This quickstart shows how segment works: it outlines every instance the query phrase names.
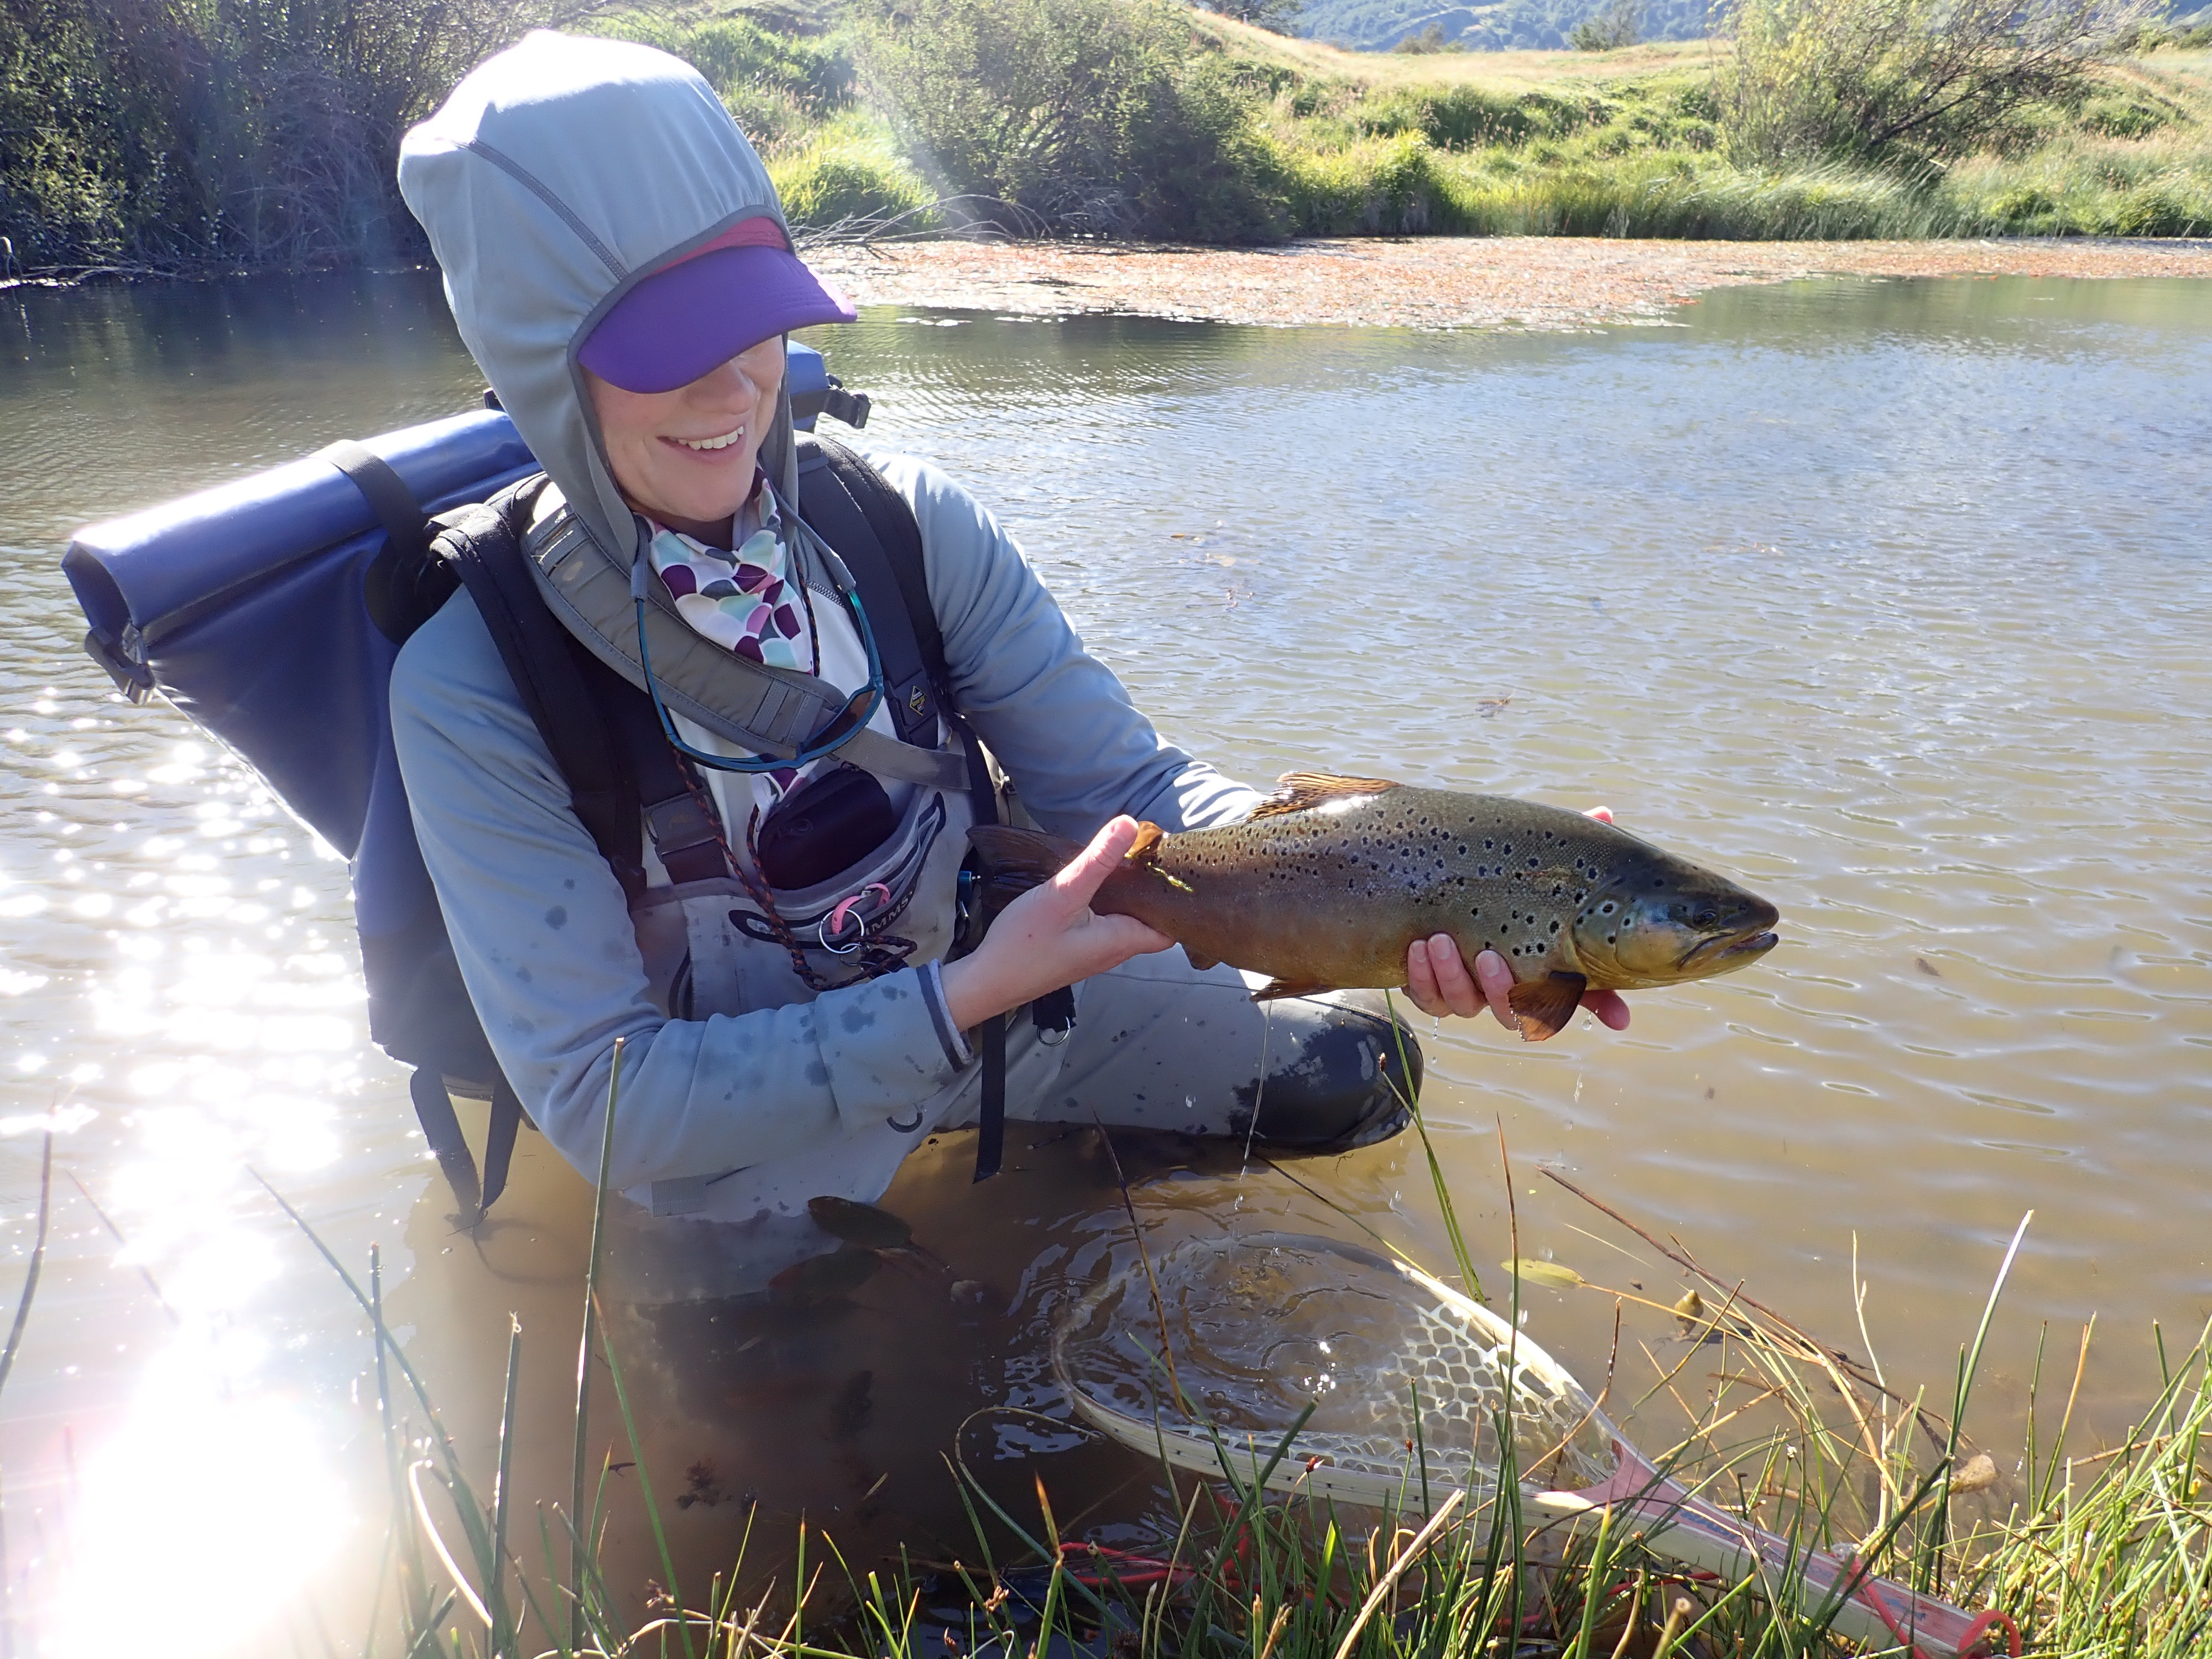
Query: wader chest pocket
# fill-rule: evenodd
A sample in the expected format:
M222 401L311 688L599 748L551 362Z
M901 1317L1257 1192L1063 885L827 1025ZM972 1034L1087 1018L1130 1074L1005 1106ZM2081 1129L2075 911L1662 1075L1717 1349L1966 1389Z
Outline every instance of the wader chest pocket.
M850 766L840 766L813 780L778 803L761 822L756 844L758 867L773 888L787 890L810 889L861 863L894 836L899 819L881 782L872 774Z

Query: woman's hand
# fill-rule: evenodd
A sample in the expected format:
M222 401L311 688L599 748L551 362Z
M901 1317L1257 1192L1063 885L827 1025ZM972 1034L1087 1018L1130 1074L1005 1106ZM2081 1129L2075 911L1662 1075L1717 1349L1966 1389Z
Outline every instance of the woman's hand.
M1133 957L1168 949L1175 941L1131 917L1092 913L1089 901L1136 839L1136 822L1125 815L1108 823L1085 850L1048 882L1017 897L991 924L984 940L972 954L944 965L941 981L954 1023L965 1030L1050 992L1120 965Z
M1520 1027L1506 1000L1516 981L1503 957L1492 949L1478 953L1470 972L1455 941L1448 934L1440 933L1425 940L1414 940L1408 948L1406 989L1417 1007L1433 1016L1477 1017L1486 1005L1502 1025L1518 1032ZM1628 1006L1616 991L1598 990L1587 993L1582 1005L1602 1024L1615 1031L1628 1028L1631 1018ZM1585 815L1611 823L1610 810L1600 805Z

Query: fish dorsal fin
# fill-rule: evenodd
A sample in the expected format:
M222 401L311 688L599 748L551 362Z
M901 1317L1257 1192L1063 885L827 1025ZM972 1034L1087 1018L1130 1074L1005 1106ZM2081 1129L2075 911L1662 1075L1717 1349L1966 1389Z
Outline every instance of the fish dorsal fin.
M1308 772L1291 772L1279 776L1278 791L1255 808L1250 816L1253 820L1273 815L1310 810L1335 801L1368 798L1400 787L1395 781Z

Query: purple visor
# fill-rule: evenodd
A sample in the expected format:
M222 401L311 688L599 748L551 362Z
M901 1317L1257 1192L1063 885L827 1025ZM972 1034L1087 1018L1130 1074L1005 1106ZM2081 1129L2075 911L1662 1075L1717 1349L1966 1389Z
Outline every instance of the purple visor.
M755 217L679 261L641 280L602 318L577 354L590 372L624 390L640 393L665 392L687 385L761 341L811 324L855 320L857 313L842 295L820 281L784 243L783 234L772 219Z

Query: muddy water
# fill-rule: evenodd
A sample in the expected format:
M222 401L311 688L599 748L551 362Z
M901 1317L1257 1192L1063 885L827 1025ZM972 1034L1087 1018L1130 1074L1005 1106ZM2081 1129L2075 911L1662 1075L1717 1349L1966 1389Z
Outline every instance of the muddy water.
M1088 637L1174 736L1249 778L1310 763L1586 805L1740 876L1783 907L1785 945L1745 974L1639 999L1626 1036L1579 1026L1536 1049L1486 1025L1432 1033L1427 1110L1481 1267L1510 1253L1497 1145L1512 1152L1521 1253L1675 1294L1657 1253L1543 1176L1548 1165L1854 1353L1870 1340L1893 1382L1945 1386L2014 1224L2037 1212L1998 1322L1975 1425L1999 1451L2015 1444L2039 1328L2067 1351L2092 1313L2101 1331L2084 1413L2109 1433L2147 1390L2153 1319L2179 1335L2212 1315L2203 1192L2212 1171L2212 685L2206 501L2212 498L2212 303L2188 283L1826 283L1715 294L1658 326L1541 337L1297 331L880 312L819 342L878 410L868 436L941 460L998 507ZM488 1465L510 1310L524 1320L520 1496L564 1496L583 1189L526 1138L517 1189L484 1237L458 1234L410 1122L402 1075L367 1045L343 869L173 710L120 705L84 657L55 557L74 524L471 402L478 384L424 280L8 295L0 307L0 1186L11 1301L32 1249L42 1130L54 1131L52 1230L35 1306L0 1407L5 1611L21 1651L81 1652L155 1615L181 1650L286 1652L356 1644L386 1516L365 1322L256 1176L290 1199L351 1269L380 1243L390 1309L470 1457ZM615 1310L681 1572L723 1563L756 1497L755 1570L789 1556L804 1509L867 1565L898 1542L950 1552L965 1534L939 1454L1025 1486L1030 1454L1070 1514L1126 1528L1149 1504L1141 1471L1030 1417L970 1418L987 1404L1054 1409L1040 1340L1046 1309L1118 1260L1125 1223L1102 1149L1079 1134L1020 1152L1006 1179L969 1190L956 1139L918 1158L892 1197L951 1272L881 1277L851 1313L761 1329ZM1283 1179L1134 1149L1139 1206L1168 1234L1234 1224L1351 1230ZM1303 1172L1365 1224L1434 1255L1443 1237L1419 1151L1389 1146ZM1607 1364L1610 1299L1533 1291L1529 1329L1588 1377ZM1662 1358L1669 1322L1630 1316L1624 1374ZM610 1559L634 1595L659 1567L623 1543ZM610 1501L634 1516L639 1471L622 1472Z

